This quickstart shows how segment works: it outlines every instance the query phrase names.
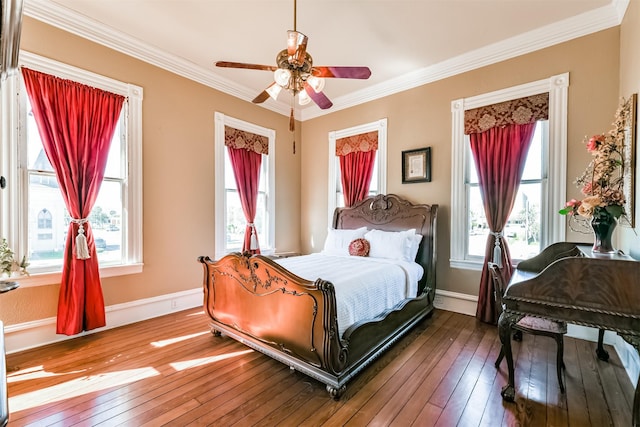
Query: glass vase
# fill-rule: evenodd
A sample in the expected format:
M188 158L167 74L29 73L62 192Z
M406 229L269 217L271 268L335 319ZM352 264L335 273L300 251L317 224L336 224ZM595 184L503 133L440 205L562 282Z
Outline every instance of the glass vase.
M591 222L591 226L594 232L594 244L592 250L595 253L602 253L607 254L616 252L612 244L612 234L617 224L615 218L610 215L601 215L597 216L594 216Z

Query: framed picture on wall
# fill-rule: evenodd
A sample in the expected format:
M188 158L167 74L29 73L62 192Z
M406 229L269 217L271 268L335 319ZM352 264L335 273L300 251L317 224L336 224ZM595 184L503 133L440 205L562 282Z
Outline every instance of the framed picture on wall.
M431 181L431 147L404 151L402 153L402 183L429 182Z
M625 103L622 107L622 114L624 135L623 150L623 191L625 198L625 207L626 216L629 221L632 228L635 228L635 202L634 198L635 194L635 173L636 165L635 163L636 155L635 151L636 147L637 107L637 94L633 94Z

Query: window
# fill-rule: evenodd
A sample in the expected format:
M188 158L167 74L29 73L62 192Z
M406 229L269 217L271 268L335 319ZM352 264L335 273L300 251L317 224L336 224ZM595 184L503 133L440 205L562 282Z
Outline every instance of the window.
M48 229L52 228L52 215L46 208L41 210L38 214L38 223L37 228L40 229Z
M378 148L369 190L369 196L386 193L386 168L387 132L387 118L374 122L338 131L333 131L329 133L329 187L328 192L329 196L328 211L329 224L332 224L334 211L338 207L344 207L344 198L342 190L339 161L339 157L336 156L336 140L350 136L357 135L374 131L378 131Z
M509 100L549 91L549 121L538 122L534 138L527 159L516 202L504 232L513 260L529 258L551 243L563 240L565 235L565 223L562 217L555 212L565 204L567 96L569 79L568 73L531 83L475 97L452 101L452 133L453 137L452 158L452 207L451 266L459 268L482 269L488 230L482 205L475 167L469 146L469 137L464 135L464 111Z
M523 175L514 206L509 219L503 231L504 235L508 242L512 259L516 260L529 258L539 253L543 249L540 236L542 219L541 210L543 199L544 185L547 181L547 169L542 161L543 157L543 147L548 147L548 121L542 121L537 123L532 143L529 149ZM468 247L467 256L480 262L484 260L487 239L489 231L486 220L474 161L469 150L468 156L467 169L465 173L466 181L466 201L469 213L466 220L466 226L468 238ZM465 134L465 144L469 145L469 137Z
M215 183L215 255L217 259L228 253L242 250L246 221L240 202L233 171L225 144L225 126L267 137L269 146L269 154L262 157L256 214L254 222L257 232L261 253L268 254L275 252L275 131L233 118L220 113L215 113L215 168L216 172Z
M3 140L2 153L9 161L8 191L3 192L0 213L5 219L2 231L18 256L25 254L29 257L31 278L21 280L21 285L48 284L59 280L66 237L70 218L60 192L55 174L44 152L21 75L20 73L3 82L2 99L8 113L2 116ZM105 174L97 200L89 218L96 242L106 243L98 254L102 277L140 272L142 259L142 218L141 121L142 89L26 52L20 52L20 61L22 66L126 96L122 111L112 142ZM111 226L114 222L121 225L116 231ZM17 140L17 150L11 142Z

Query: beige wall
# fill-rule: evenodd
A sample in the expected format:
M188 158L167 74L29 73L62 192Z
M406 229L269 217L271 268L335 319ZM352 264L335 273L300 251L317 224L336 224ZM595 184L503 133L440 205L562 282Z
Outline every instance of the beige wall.
M581 142L585 135L608 130L621 92L638 91L640 70L638 24L637 4L631 2L621 34L620 28L614 28L504 62L469 72L298 124L302 129L296 139L299 152L293 156L287 118L28 18L23 25L22 49L143 87L144 270L142 274L103 279L105 304L112 305L200 287L202 270L195 260L198 255L213 254L214 224L213 116L215 111L276 130L277 139L276 196L276 246L279 251L317 252L323 244L327 226L327 186L328 132L388 117L388 192L402 195L417 203L436 203L440 205L438 232L438 288L475 295L480 273L449 268L451 157L451 101L537 80L568 71L570 75L568 136L569 151L567 192L569 197L579 196L572 182L588 163L588 155ZM0 312L7 325L51 317L56 311L58 284L20 289L0 297ZM403 184L400 176L401 150L431 146L433 159L432 183ZM572 240L590 241L590 236L571 236Z
M214 115L215 111L276 130L276 248L282 251L299 251L300 193L300 154L293 155L291 147L292 136L288 129L288 118L251 104L44 24L25 17L21 42L22 49L122 81L140 85L144 90L143 113L143 182L144 271L140 274L102 279L106 306L197 288L202 285L202 267L196 260L199 255L214 255ZM55 316L59 284L17 289L0 297L0 311L5 326Z
M316 251L321 249L326 234L327 222L327 191L326 187L328 152L327 132L377 120L384 117L388 117L388 148L387 191L404 196L416 203L439 203L437 282L438 289L477 295L480 272L449 268L451 175L451 101L542 79L565 72L570 72L568 134L567 195L575 198L580 194L573 184L574 177L580 174L589 162L589 156L582 143L584 135L606 131L610 127L618 100L619 28L614 28L523 56L429 84L342 111L308 121L303 123L302 190L302 251ZM401 150L432 146L432 183L401 184ZM577 235L570 239L588 241L590 236Z
M631 94L640 92L640 2L631 0L620 29L620 89L619 93L621 97L628 98ZM640 165L640 146L638 142L640 134L636 125L636 169L635 192L635 220L636 228L635 232L629 228L619 230L621 239L620 248L640 260L640 176L637 165Z

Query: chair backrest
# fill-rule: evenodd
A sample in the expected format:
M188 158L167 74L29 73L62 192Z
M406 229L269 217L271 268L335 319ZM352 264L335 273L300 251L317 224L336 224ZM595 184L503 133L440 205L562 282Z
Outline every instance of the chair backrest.
M491 262L487 262L488 269L492 279L494 287L494 295L496 303L496 309L498 316L502 311L503 303L502 298L506 290L506 286L502 270L497 264Z

